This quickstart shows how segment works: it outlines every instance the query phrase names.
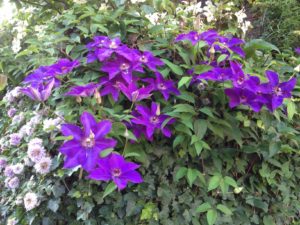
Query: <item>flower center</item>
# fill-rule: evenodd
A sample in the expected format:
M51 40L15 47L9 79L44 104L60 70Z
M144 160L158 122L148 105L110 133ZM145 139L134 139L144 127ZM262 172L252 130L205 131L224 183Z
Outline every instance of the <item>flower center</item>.
M131 66L127 63L122 63L120 66L120 70L124 72L124 73L128 73L128 71L130 67Z
M115 41L112 41L109 46L109 48L114 49L116 49L118 46Z
M194 40L198 40L199 36L198 38L198 35L195 35L194 38Z
M90 130L90 135L82 141L82 146L86 148L92 148L95 144L95 136L93 132L91 131Z
M132 101L134 102L138 99L139 93L139 91L137 90L133 92L132 91L131 97L132 95Z
M282 89L279 87L275 87L273 90L275 94L275 95L279 96L283 94Z
M143 54L140 58L140 61L144 63L147 63L148 61L147 57L144 55Z
M158 89L162 90L166 90L166 86L162 83L160 83L157 85Z
M247 100L246 96L242 95L241 98L240 96L241 102L246 102Z
M62 72L66 72L68 68L69 67L64 66L62 67L61 68Z
M121 170L118 168L114 168L112 171L112 176L116 177L120 177L121 174Z
M158 116L152 116L151 118L150 116L150 121L152 124L156 124L159 123L159 119Z
M242 85L244 82L244 77L240 76L239 77L237 81L237 84L240 85Z

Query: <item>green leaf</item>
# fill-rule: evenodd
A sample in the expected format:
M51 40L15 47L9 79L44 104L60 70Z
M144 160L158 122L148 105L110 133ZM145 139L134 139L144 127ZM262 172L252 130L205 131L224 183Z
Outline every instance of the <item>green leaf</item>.
M197 177L199 173L199 171L195 169L190 169L190 167L187 171L187 180L189 184L190 188L192 186Z
M288 118L290 121L294 118L293 117L297 112L296 106L294 102L291 100L289 100L287 104L287 110Z
M204 136L207 130L207 122L205 120L199 119L200 120L196 120L194 123L194 131L196 136L200 139L202 139Z
M0 91L2 91L7 85L7 76L0 74Z
M269 145L269 157L271 157L278 153L280 151L281 147L281 143L275 142L271 142Z
M73 136L71 135L69 136L58 136L54 138L55 141L59 141L64 140L62 141L72 140L73 138Z
M100 152L100 157L103 158L107 157L110 153L111 155L111 151L112 153L114 149L113 148L110 148L106 149Z
M60 201L58 200L49 200L48 203L47 207L52 211L55 213L56 211L57 213L57 209L58 211Z
M228 215L232 215L232 211L226 206L222 204L218 204L217 207L217 209L224 213L224 214Z
M210 203L206 202L202 204L196 208L196 212L199 213L205 212L209 210L210 208L211 210L211 206Z
M104 198L110 194L115 190L117 189L117 187L115 183L111 182L112 183L109 183L106 187L104 191L103 198Z
M162 60L172 71L173 72L178 75L183 75L183 71L180 66L176 65L168 60L166 59L162 59Z
M196 152L198 156L201 154L203 147L203 143L198 141L199 142L197 142L194 144Z
M264 39L254 39L247 43L246 44L244 48L245 53L247 58L255 56L256 50L270 51L273 50L279 52L281 51L274 45L268 42L263 40Z
M200 74L208 71L212 69L212 66L204 65L198 65L194 67L194 73L196 74Z
M68 55L69 55L69 54L74 47L74 45L67 45L66 48L66 50L65 50Z
M190 82L192 78L193 77L189 77L185 76L186 77L182 77L178 83L178 88L182 87L184 85L189 86Z
M231 186L237 188L238 186L236 182L233 178L226 176L225 176L224 180L226 184L230 185Z
M221 180L221 176L218 174L216 175L215 175L210 179L208 187L208 191L210 191L217 188L219 185Z
M180 167L176 173L175 177L175 181L178 181L187 174L187 168L185 167Z
M269 216L264 216L263 219L263 224L266 225L276 225L272 216L268 215Z
M211 209L207 211L207 221L209 225L211 225L215 224L215 223L217 219L217 211L213 209Z
M223 54L219 56L217 60L217 62L218 64L226 59L228 55L227 54Z

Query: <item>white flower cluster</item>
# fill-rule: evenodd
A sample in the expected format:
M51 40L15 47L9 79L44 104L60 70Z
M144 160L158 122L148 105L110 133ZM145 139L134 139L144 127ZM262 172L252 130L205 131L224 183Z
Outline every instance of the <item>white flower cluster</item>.
M244 19L248 18L247 17L246 12L245 14L245 9L241 9L241 10L235 13L235 17L236 16L239 28L241 29L244 35L245 35L248 30L251 26L251 22Z
M24 125L21 128L19 132L23 137L26 136L31 136L33 133L36 127L40 122L42 118L41 114L39 113L41 112L35 112L33 117Z
M6 94L3 98L3 100L9 103L13 103L14 102L22 95L21 89L22 88L18 86L16 87L10 91L6 93Z
M87 0L73 0L74 3L79 4L86 4L87 2Z
M44 38L46 34L46 30L47 26L45 25L36 25L34 28L35 31L38 38L39 39L40 39Z
M159 21L164 19L165 18L167 14L166 12L162 13L160 13L154 12L156 13L146 14L145 16L150 22L151 24L156 25Z
M62 124L62 119L58 117L59 118L51 119L53 118L46 119L44 120L43 125L43 129L45 132L49 132L55 130L59 130L60 128L61 122Z
M131 0L131 3L135 4L138 3L142 3L146 1L147 0Z
M15 27L13 29L14 32L16 32L16 36L14 38L12 42L12 49L14 53L18 53L21 49L21 41L26 35L26 29L28 25L28 22L25 20L18 20L16 23Z
M33 138L28 144L28 149L27 154L29 159L34 163L35 163L34 167L37 173L42 174L46 174L50 172L50 171L52 160L50 157L46 156L46 151L44 147L43 148L42 140L38 138Z

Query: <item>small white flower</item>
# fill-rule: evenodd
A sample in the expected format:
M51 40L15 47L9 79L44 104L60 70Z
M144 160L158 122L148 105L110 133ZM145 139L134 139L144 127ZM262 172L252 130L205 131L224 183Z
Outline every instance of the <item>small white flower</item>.
M32 138L28 144L28 148L31 148L36 146L37 145L42 146L43 140L39 138L33 138L33 140Z
M79 4L83 4L87 3L87 0L73 0L74 3Z
M17 220L14 218L9 218L7 221L7 225L16 225L17 224Z
M299 72L300 72L300 64L294 68L294 71Z
M24 204L26 211L29 211L33 209L39 205L38 197L35 193L31 192L28 192L24 197Z
M21 174L24 170L24 165L20 163L18 163L12 166L12 171L13 169L14 174Z
M45 119L43 123L43 130L46 131L51 131L56 129L60 129L60 125L62 121L61 120L60 118L53 119L49 118L51 119Z
M24 164L29 167L33 166L34 164L35 163L31 160L29 159L31 158L28 157L24 158Z
M52 161L50 157L46 157L42 158L39 162L38 161L35 165L36 172L41 174L45 174L49 173L51 166Z
M7 182L7 186L9 189L13 189L13 190L18 188L20 183L19 178L17 177L12 177L14 178L10 178Z

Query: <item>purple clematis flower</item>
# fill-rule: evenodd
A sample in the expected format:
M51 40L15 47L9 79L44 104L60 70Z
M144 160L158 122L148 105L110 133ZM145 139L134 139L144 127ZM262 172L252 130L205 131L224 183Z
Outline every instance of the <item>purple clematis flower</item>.
M90 172L89 177L91 179L95 180L108 181L112 180L117 186L119 190L120 190L124 189L127 185L128 182L136 183L140 183L144 182L140 174L136 171L135 170L140 167L139 166L139 165L132 162L127 162L121 155L114 153L113 153L108 156L104 158L101 158L97 160L98 164L97 163L97 168Z
M216 81L223 82L232 78L232 70L229 68L214 67L212 70L202 73L195 77L196 79L200 80L204 79L205 80L211 80Z
M118 57L115 59L104 63L101 69L103 71L108 73L109 75L109 79L113 79L115 77L119 74L121 74L121 75L127 83L131 83L132 81L132 72L135 71L143 73L144 71L139 61L130 61L126 59L123 57Z
M60 152L64 154L66 157L64 164L64 168L73 168L80 165L86 170L89 171L95 168L97 160L99 159L99 153L104 150L110 148L114 148L117 142L113 139L104 137L110 132L112 126L111 121L105 120L98 122L95 119L93 115L87 112L83 112L80 118L82 124L84 129L72 124L65 124L61 125L61 131L64 136L72 136L73 139L64 143L60 148Z
M252 108L255 112L259 112L265 102L264 103L264 98L257 98L257 97L254 92L251 91L246 89L238 88L227 88L229 89L225 89L225 93L229 98L230 100L229 105L232 109L233 108L241 104L247 105Z
M36 101L44 101L48 99L54 86L55 82L55 80L53 79L46 84L42 83L36 84L32 84L32 85L21 89L22 94L23 93L32 99Z
M178 95L180 94L179 90L175 87L174 82L171 80L165 80L162 75L158 72L156 72L155 75L156 75L156 79L150 78L146 78L142 80L148 83L149 83L153 90L161 92L164 97L165 100L168 100L170 93L173 93L174 95Z
M78 97L76 96L85 97L91 96L96 92L97 88L101 85L92 82L82 86L77 86L71 87L69 91L66 93L64 94L67 96L73 96Z
M192 45L196 45L200 40L200 38L199 33L195 31L192 31L186 34L180 34L175 38L175 42L186 40L190 41Z
M140 114L131 120L132 123L141 126L145 128L144 133L145 137L149 140L153 140L153 135L156 129L157 130L161 130L164 135L164 136L169 137L171 136L171 130L166 126L175 122L175 119L168 116L160 113L160 109L159 105L152 101L151 108L145 107L147 106L141 106L143 105L136 106L136 110L137 111L132 114L135 115ZM162 127L163 123L167 120L169 120L166 125Z
M26 77L25 78L23 82L26 84L31 84L36 85L41 83L42 82L47 82L53 79L55 75L54 71L48 66L41 66L38 68Z
M244 72L242 69L242 65L235 61L230 61L230 67L232 71L232 78L233 86L236 87L243 87L243 86L245 82L248 78L248 77Z
M299 55L300 55L300 47L296 47L298 48L295 48L295 53Z
M145 65L151 70L155 72L157 69L156 67L165 65L164 64L164 62L160 59L154 56L151 52L147 51L145 51L141 53L142 54L136 53L139 54L138 59L139 61Z
M128 85L128 86L123 83L119 83L119 88L122 92L130 101L135 102L139 101L143 99L149 98L151 95L152 88L151 86L139 88L138 89L137 85L133 82Z
M293 95L291 93L294 88L296 84L297 80L296 78L292 78L288 81L280 83L278 74L276 72L268 70L266 73L267 76L269 81L268 83L262 85L264 89L264 93L268 93L267 97L269 101L266 105L269 110L273 112L273 111L281 105L284 99L285 98L289 98Z
M23 82L27 84L37 85L44 82L48 82L53 79L55 79L55 85L56 87L60 85L60 81L57 77L58 75L62 75L70 72L75 68L79 66L79 62L77 60L71 61L68 59L59 59L55 64L48 66L42 66L38 68L26 77Z
M80 64L78 60L70 61L69 59L63 58L61 59L60 59L54 64L50 66L50 70L52 70L53 71L55 75L61 75L66 74L70 72L75 68L79 66Z

